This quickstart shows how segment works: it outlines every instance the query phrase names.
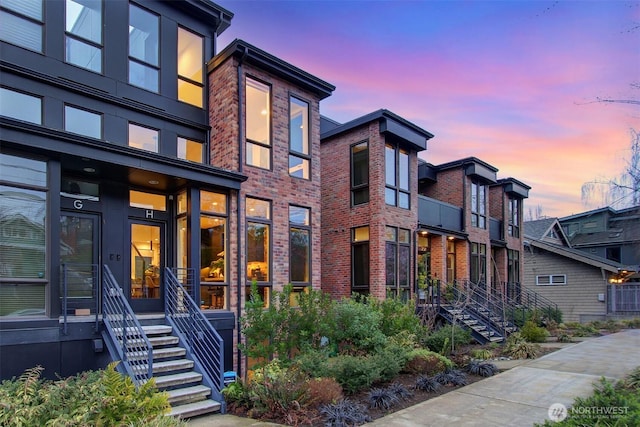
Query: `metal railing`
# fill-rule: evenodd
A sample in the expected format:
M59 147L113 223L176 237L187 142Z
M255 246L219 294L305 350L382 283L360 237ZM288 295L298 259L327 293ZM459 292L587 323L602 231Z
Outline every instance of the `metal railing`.
M113 348L116 352L121 362L118 368L123 369L138 386L153 377L153 360L152 347L148 339L127 300L122 289L115 279L108 266L103 265L102 305L103 321L106 330L113 344Z
M165 268L165 309L166 319L173 328L175 334L179 337L187 352L195 364L196 370L203 375L203 382L212 389L212 398L220 402L224 403L220 390L224 389L223 354L223 340L202 312L189 293L169 268Z
M453 289L455 299L462 302L465 307L471 309L477 317L485 323L485 326L495 328L505 339L508 334L507 327L510 320L507 316L508 308L504 301L487 292L485 284L475 284L469 281L464 281L461 283L457 281Z
M531 290L524 287L519 283L515 282L505 284L506 292L504 296L505 301L514 308L514 311L519 315L516 319L521 327L527 316L534 313L540 316L546 317L549 319L556 319L559 315L559 310L557 304L551 300Z
M623 284L621 285L608 285L608 313L640 312L640 284Z

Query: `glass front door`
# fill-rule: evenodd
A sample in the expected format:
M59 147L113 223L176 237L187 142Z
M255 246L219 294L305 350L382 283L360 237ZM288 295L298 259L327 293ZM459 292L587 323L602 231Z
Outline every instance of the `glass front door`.
M136 311L163 311L162 299L163 295L162 278L162 273L164 266L164 227L160 224L132 222L130 226L131 243L130 248L130 268L129 291L132 308Z

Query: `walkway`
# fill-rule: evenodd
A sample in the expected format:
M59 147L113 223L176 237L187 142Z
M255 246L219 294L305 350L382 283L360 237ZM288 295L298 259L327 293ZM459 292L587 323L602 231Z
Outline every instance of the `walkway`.
M603 377L620 379L640 364L640 330L635 329L587 340L561 349L535 360L527 361L499 374L386 416L365 425L373 427L421 427L432 426L523 427L544 422L548 417L548 408L556 402L569 406L575 397L590 395L593 389L591 384ZM189 422L189 427L203 427L208 426L225 427L274 426L278 425L234 416L217 414L194 419Z
M416 426L467 426L494 427L531 426L535 423L541 423L548 419L548 408L556 402L569 406L575 397L584 397L590 395L593 389L592 384L603 377L620 379L640 364L640 330L635 329L588 340L559 350L537 359L529 361L497 375L378 419L366 426L397 426L407 427Z

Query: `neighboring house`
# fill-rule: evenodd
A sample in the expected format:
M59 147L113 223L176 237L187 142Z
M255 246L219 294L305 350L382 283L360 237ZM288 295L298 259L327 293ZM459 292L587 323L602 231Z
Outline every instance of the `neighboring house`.
M415 244L418 213L418 181L417 154L425 149L432 134L387 110L379 110L341 125L323 117L321 138L322 196L322 288L335 298L348 297L353 293L371 295L379 299L394 295L409 298L414 287Z
M493 294L504 295L518 288L522 280L522 260L523 244L522 221L523 202L528 196L529 186L513 178L498 179L496 175L498 169L474 157L470 157L438 165L420 162L419 168L418 249L419 262L424 264L428 276L451 284L458 282L469 281Z
M627 265L574 248L557 217L524 222L525 242L524 265L524 286L553 301L562 312L564 321L588 322L594 320L601 320L612 317L637 316L640 312L640 288L626 281L637 271L637 267Z

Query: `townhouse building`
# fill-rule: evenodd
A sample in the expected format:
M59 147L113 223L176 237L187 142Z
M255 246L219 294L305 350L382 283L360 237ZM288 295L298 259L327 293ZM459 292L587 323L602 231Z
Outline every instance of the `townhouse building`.
M513 178L497 179L497 168L477 158L470 157L438 165L421 162L419 166L418 252L419 266L429 278L448 284L468 282L485 290L488 294L503 295L515 294L519 291L522 280L521 260L523 248L522 219L521 214L524 200L528 197L529 186Z

